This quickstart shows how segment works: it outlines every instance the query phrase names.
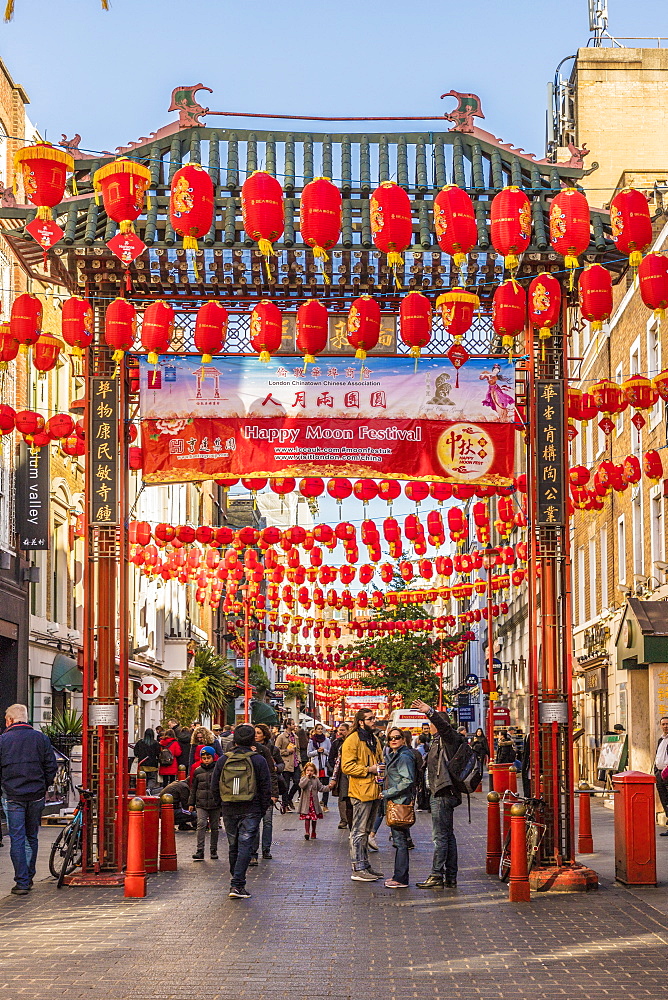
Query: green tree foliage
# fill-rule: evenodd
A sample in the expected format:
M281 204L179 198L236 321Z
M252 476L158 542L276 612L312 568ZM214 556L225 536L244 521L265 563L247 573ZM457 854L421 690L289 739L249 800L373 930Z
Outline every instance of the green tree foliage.
M291 699L295 698L302 706L306 703L307 695L307 690L306 685L302 682L289 682L288 690L285 693L285 699Z
M182 726L188 725L197 720L199 716L207 682L206 678L198 676L194 669L189 669L182 677L172 680L167 690L164 703L164 719L176 718Z
M257 688L258 692L265 692L270 689L270 679L266 673L259 664L251 664L249 671L249 675L250 683Z
M413 631L405 633L370 637L356 641L349 648L352 654L340 660L340 665L349 665L349 669L356 670L355 662L360 658L369 659L379 671L362 677L359 682L364 686L384 689L402 695L405 706L417 697L433 705L438 695L438 680L435 671L440 645L438 641L434 642L422 631Z
M202 697L198 712L211 716L222 710L233 695L237 682L235 677L227 668L226 660L215 652L211 646L200 646L195 653L193 664L193 672L196 677L204 682L202 689Z

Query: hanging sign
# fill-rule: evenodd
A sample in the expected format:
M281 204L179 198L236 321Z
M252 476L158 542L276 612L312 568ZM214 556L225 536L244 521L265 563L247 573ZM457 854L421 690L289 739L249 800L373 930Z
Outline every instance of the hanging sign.
M17 483L16 514L16 529L19 535L19 547L25 550L41 551L49 549L50 533L50 491L51 487L50 466L50 451L49 446L33 451L22 441L20 447Z
M265 365L250 357L228 357L204 366L199 358L167 355L160 358L158 368L140 357L140 398L145 482L160 483L204 480L219 476L240 475L299 477L306 476L418 479L508 486L513 475L515 402L515 365L473 359L460 371L459 386L453 384L450 364L444 359L422 359L416 372L413 358L368 357L361 363L345 357L326 357L305 368L302 357L280 357Z
M159 680L153 676L145 676L137 691L138 697L145 701L152 701L158 698L161 692L161 685Z
M98 526L117 525L119 520L118 468L120 445L118 430L119 415L118 408L118 378L93 377L89 379L90 403L89 439L90 473L89 495L90 499L90 523Z
M536 471L537 523L542 526L558 527L565 525L566 502L564 464L564 404L563 383L558 380L537 380L535 384L537 424L536 449Z

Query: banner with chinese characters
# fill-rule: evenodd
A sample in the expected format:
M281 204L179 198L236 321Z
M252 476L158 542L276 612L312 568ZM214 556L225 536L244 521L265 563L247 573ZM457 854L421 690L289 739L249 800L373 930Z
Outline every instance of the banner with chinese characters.
M119 524L118 466L120 445L118 430L119 423L118 378L94 377L89 379L90 405L90 443L89 452L90 467L87 471L89 482L90 523L99 526Z
M154 483L193 481L227 476L332 477L420 479L507 485L513 474L515 423L515 371L512 362L472 359L459 372L459 385L455 386L455 372L447 359L420 359L417 369L412 358L368 357L363 363L343 356L323 359L305 369L302 357L279 357L264 365L254 357L222 357L205 366L195 357L163 355L156 367L140 357L140 403L145 482Z
M50 493L51 489L50 452L48 447L32 450L22 441L19 450L19 463L17 471L16 524L20 548L31 551L48 550L50 546Z
M535 385L537 434L536 441L537 519L539 525L556 527L565 525L566 513L566 496L564 463L565 459L564 432L564 389L563 382L556 380L536 380Z

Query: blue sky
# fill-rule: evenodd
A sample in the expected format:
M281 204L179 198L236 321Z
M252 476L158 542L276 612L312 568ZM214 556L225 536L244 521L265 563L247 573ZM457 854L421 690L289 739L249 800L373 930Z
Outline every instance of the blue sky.
M103 13L99 0L17 0L14 22L0 25L0 53L14 79L25 88L31 100L30 116L51 141L59 142L61 133L82 135L81 147L93 150L110 149L156 130L175 116L166 112L173 87L201 82L214 90L205 103L214 110L327 115L440 115L454 106L438 98L451 89L479 94L486 118L480 125L503 139L543 156L544 148L546 85L560 60L588 42L587 0L476 0L476 4L430 0L413 5L398 1L340 0L318 4L301 0L235 0L111 0L112 10ZM657 0L609 0L610 32L618 36L668 35L668 5ZM209 119L210 123L243 126L241 119Z

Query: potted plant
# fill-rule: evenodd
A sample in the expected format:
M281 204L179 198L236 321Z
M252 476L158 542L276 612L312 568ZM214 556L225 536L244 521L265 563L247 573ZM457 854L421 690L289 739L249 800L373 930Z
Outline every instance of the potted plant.
M82 714L73 709L66 709L61 712L54 712L51 723L42 726L42 730L49 738L52 745L55 749L69 758L72 748L81 743L83 726Z

